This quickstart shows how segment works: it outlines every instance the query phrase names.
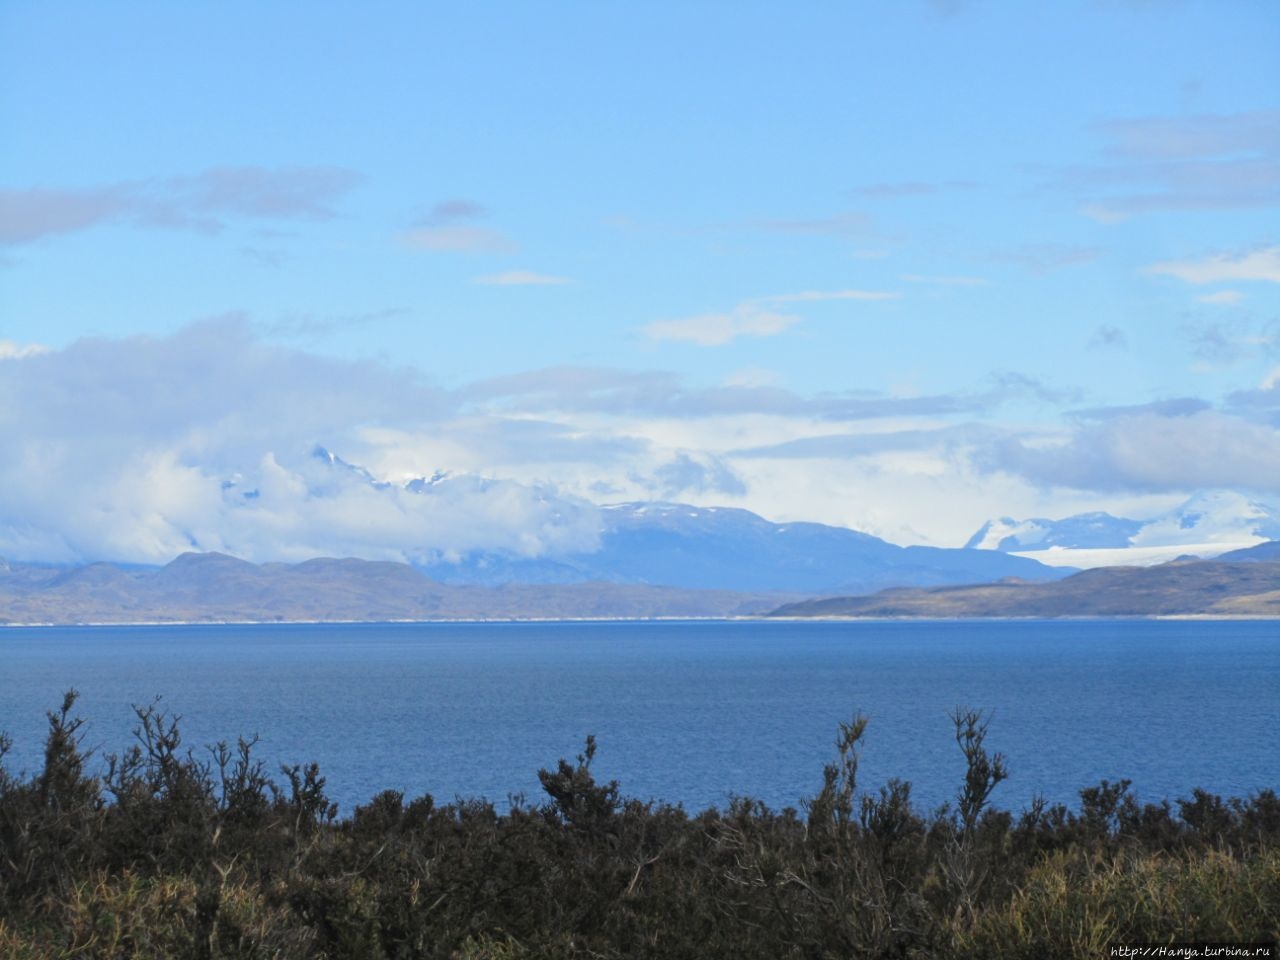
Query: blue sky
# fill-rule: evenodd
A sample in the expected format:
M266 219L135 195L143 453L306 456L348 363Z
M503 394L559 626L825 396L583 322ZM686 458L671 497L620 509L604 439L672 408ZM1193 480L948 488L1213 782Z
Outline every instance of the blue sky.
M592 504L640 498L741 505L770 517L843 523L899 541L957 545L992 514L1060 516L1093 508L1149 516L1206 487L1280 500L1280 9L1268 0L766 4L492 4L480 9L404 3L10 3L0 17L0 555L36 559L161 559L192 546L265 559L325 551L412 558L414 550L548 552L592 541ZM308 455L317 443L393 486L440 470L462 479L450 526L415 499L324 488ZM229 502L228 488L261 494Z

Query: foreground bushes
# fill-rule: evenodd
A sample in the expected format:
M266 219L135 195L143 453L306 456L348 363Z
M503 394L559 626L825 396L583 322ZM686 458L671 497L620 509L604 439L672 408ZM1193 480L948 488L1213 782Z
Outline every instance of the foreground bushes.
M701 813L623 798L615 783L598 784L591 773L594 740L576 760L539 773L548 800L500 814L485 800L444 805L387 791L339 821L315 766L284 768L277 782L253 756L253 740L192 753L184 748L176 721L155 707L138 710L137 744L90 773L71 694L50 718L43 769L28 780L0 771L0 958L273 957L449 958L621 957L1104 957L1111 942L1187 940L1275 941L1280 935L1280 800L1272 790L1231 802L1199 791L1177 804L1137 804L1124 782L1085 789L1078 810L1037 804L1017 816L990 806L991 793L1006 775L1004 760L985 749L985 722L976 712L957 710L952 720L968 771L953 804L926 816L912 805L909 784L893 781L873 792L858 790L856 766L866 721L859 717L840 728L836 752L803 816L744 799Z

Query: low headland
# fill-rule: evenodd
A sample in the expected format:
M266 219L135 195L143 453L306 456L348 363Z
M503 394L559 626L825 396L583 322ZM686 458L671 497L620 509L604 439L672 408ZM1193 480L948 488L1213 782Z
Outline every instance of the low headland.
M256 564L218 553L184 554L163 567L137 569L104 562L69 568L0 563L0 625L79 624L565 620L742 618L747 617L936 618L1179 617L1266 618L1280 616L1280 560L1254 548L1233 559L1181 560L1155 566L1098 568L1051 580L1002 579L994 583L892 588L855 596L790 590L699 589L646 582L509 583L494 585L441 583L408 564L354 559L316 559L296 564Z
M1148 567L1109 567L1083 571L1061 580L1046 583L1009 580L996 583L966 586L888 589L869 596L816 598L783 605L771 616L803 618L969 618L1153 617L1258 618L1280 617L1280 561L1240 562L1185 560Z

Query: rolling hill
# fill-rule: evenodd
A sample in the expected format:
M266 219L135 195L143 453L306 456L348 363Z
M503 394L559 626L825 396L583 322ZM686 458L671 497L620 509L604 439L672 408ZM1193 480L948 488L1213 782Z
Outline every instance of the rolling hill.
M1186 560L1149 567L1095 568L1049 584L1008 581L982 585L917 589L911 588L886 590L868 596L827 598L790 603L774 611L772 616L897 618L1014 617L1240 616L1245 617L1280 617L1280 560L1247 562Z
M259 565L217 553L188 553L157 569L128 569L104 562L68 569L0 562L0 623L108 623L258 621L311 621L665 617L717 617L760 614L797 595L783 592L752 593L718 590L694 590L638 584L597 583L487 586L440 584L407 564L349 559L316 559L297 564L272 563Z

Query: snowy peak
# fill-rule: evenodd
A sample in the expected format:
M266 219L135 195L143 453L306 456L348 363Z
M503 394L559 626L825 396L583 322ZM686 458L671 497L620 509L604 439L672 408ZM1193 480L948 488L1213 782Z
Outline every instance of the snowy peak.
M1041 518L1018 521L1005 517L987 522L966 544L966 548L1016 552L1053 549L1089 549L1127 547L1132 537L1143 527L1141 522L1114 517L1104 512L1092 512L1071 516L1057 521Z
M866 543L883 544L882 540L871 535L850 529L805 522L775 523L745 509L733 507L700 507L688 504L655 501L651 502L627 502L604 505L600 508L605 531L613 533L639 529L667 531L701 535L739 536L753 536L792 533L798 534L837 531L836 535L852 541L859 540Z
M425 493L430 492L437 487L450 476L446 471L437 470L429 477L421 477L410 480L404 486L406 490L412 493Z
M1270 540L1280 539L1280 511L1233 491L1213 490L1199 492L1175 509L1145 521L1113 517L1106 513L1084 513L1057 520L1040 518L1016 520L1006 517L988 521L965 545L972 548L1030 555L1045 562L1089 566L1116 564L1165 562L1185 553L1206 557Z
M1000 552L898 546L857 530L806 522L774 523L746 509L665 502L627 502L601 506L557 493L553 487L441 471L405 480L388 481L318 445L296 470L297 483L316 504L347 497L371 523L394 527L400 540L398 555L438 582L453 584L557 584L589 582L753 592L869 592L890 586L976 583L1006 578L1049 579L1064 575L1033 560ZM356 550L342 544L336 555L359 555Z
M1254 541L1280 539L1280 513L1268 506L1231 491L1207 491L1195 495L1175 510L1149 521L1133 539L1134 546L1152 546L1170 544L1210 544L1221 543L1231 547Z

